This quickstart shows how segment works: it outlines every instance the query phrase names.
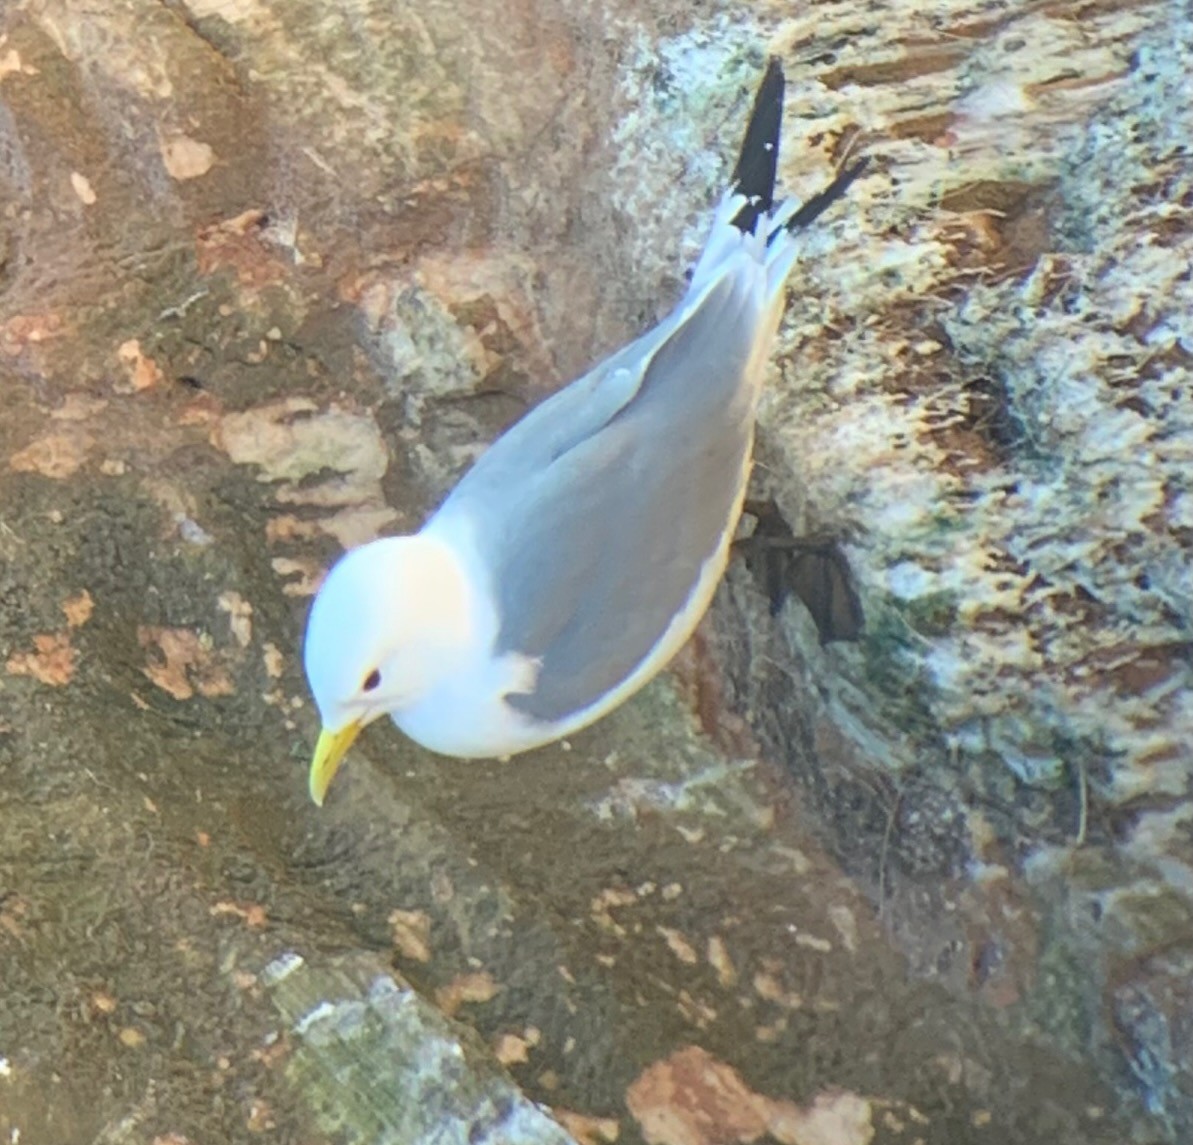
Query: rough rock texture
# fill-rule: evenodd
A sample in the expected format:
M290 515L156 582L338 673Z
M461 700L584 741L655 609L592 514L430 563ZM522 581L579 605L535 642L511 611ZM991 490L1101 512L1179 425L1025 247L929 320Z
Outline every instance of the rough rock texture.
M791 385L773 388L764 427L771 486L791 522L844 537L869 622L859 647L807 655L806 623L764 657L776 670L759 674L757 628L720 613L726 645L753 631L728 673L738 705L762 714L753 721L764 750L776 756L795 740L815 745L796 760L835 829L834 850L869 881L902 944L925 972L975 986L987 999L1119 1077L1174 1134L1193 1126L1188 1018L1170 951L1183 964L1193 943L1193 530L1193 299L1192 12L1179 5L1043 7L954 27L955 39L866 54L868 68L841 68L822 82L865 84L864 127L891 141L882 149L898 191L876 211L873 234L852 267L817 266L813 288L838 338L816 337L824 312L797 309L788 333ZM772 701L793 671L824 703L813 721ZM851 746L853 776L816 761L843 737Z
M389 973L366 957L331 961L314 972L297 954L288 951L266 967L261 976L282 1015L298 1035L297 1050L286 1071L299 1088L319 1094L329 1079L357 1098L351 1102L329 1099L316 1105L318 1122L325 1132L384 1145L433 1140L448 1145L497 1145L509 1141L562 1145L574 1140L546 1112L533 1105L520 1093L481 1040L467 1034L409 987L398 987ZM403 1070L378 1068L378 1062L404 1061Z
M2 9L0 91L0 1135L11 1142L398 1141L443 1134L677 1145L945 1142L1183 1142L1193 1131L1193 837L1190 832L1193 264L1193 19L1184 3L726 5L352 0L25 0ZM381 726L371 729L322 813L306 803L304 768L315 731L296 658L306 597L338 547L416 524L487 441L522 410L661 314L682 288L768 50L785 57L790 78L784 186L807 194L852 146L874 155L873 171L809 241L761 420L757 484L795 529L841 542L867 619L859 643L821 647L805 608L793 599L772 618L761 573L735 562L709 620L670 674L592 731L506 765L438 762Z

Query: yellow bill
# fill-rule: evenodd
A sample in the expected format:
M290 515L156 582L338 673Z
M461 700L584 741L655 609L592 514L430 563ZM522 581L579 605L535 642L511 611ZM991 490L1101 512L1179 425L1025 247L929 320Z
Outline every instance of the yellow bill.
M336 731L322 730L316 745L309 772L309 791L313 802L320 807L345 755L359 734L364 724L358 719Z

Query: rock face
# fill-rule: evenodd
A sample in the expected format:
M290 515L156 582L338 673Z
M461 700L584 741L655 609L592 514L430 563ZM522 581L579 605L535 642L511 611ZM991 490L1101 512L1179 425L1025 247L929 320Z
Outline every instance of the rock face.
M1193 575L1193 79L1193 17L1184 3L791 5L584 4L261 0L27 0L2 11L0 66L0 1136L29 1143L426 1139L693 1142L1184 1142L1193 1132L1193 810ZM506 765L443 762L374 727L322 813L306 804L304 769L314 730L296 655L307 598L335 552L383 531L412 528L505 423L664 312L682 288L768 51L782 55L790 75L783 186L806 195L852 147L874 155L873 171L808 241L760 423L756 484L796 533L832 538L846 557L866 624L859 641L824 645L797 599L773 611L755 561L735 562L708 620L671 673L594 730Z

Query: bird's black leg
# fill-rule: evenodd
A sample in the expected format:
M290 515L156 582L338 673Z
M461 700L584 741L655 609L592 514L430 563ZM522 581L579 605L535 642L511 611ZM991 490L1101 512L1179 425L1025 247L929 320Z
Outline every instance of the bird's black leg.
M864 622L861 604L853 584L848 562L837 540L827 536L796 536L772 500L746 500L742 511L756 520L754 532L750 536L734 542L733 551L742 555L749 569L761 578L770 603L771 615L777 615L790 595L796 595L812 615L822 645L835 641L853 641L859 638Z

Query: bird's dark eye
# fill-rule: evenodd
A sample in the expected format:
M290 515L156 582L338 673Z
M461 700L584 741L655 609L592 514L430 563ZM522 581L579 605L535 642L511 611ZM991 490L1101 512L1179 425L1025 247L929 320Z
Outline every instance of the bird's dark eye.
M375 690L379 685L381 681L381 675L379 669L373 669L366 677L362 686L362 690L368 692Z

